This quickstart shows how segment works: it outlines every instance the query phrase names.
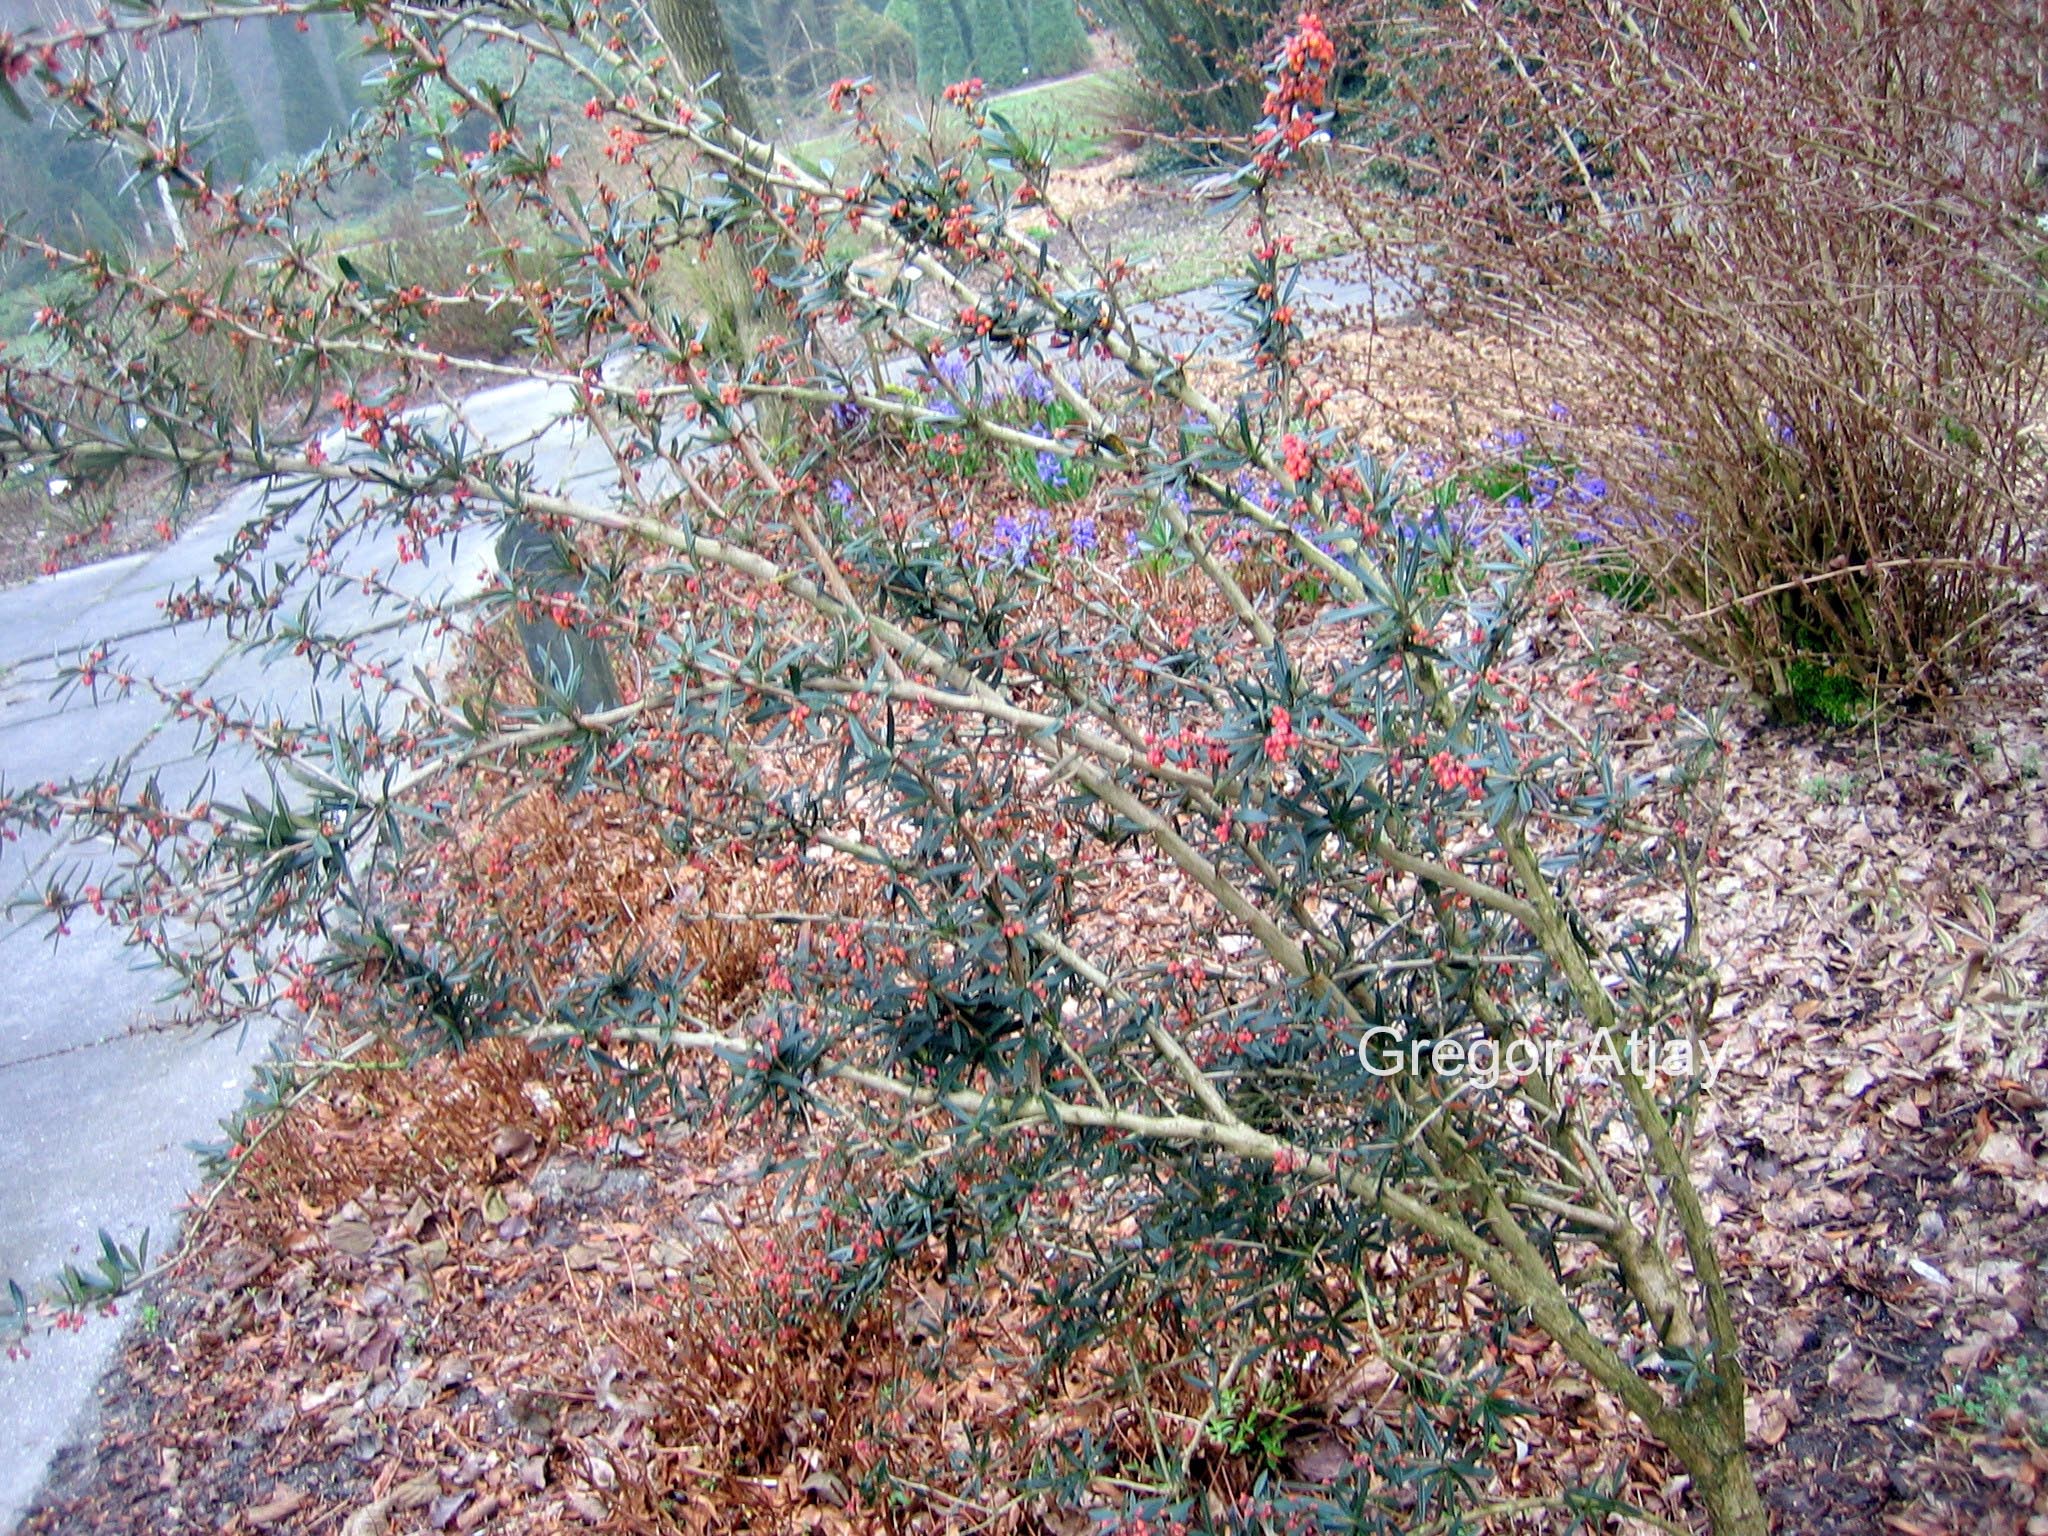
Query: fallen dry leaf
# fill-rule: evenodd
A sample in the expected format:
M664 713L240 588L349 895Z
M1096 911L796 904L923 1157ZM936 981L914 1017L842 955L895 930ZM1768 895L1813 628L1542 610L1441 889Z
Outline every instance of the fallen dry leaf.
M1853 1386L1849 1395L1850 1417L1856 1422L1873 1422L1892 1418L1902 1411L1905 1397L1896 1384L1873 1372L1866 1375Z
M298 1489L280 1485L269 1500L245 1510L244 1515L251 1524L266 1529L281 1522L304 1506L308 1499Z
M1791 1426L1799 1417L1798 1408L1790 1393L1783 1390L1772 1390L1751 1395L1745 1402L1745 1433L1748 1443L1769 1448L1782 1444Z
M376 1246L376 1234L366 1221L359 1219L342 1217L328 1223L325 1234L328 1245L338 1251L356 1257L367 1256Z
M1990 1136L1977 1151L1977 1166L2011 1179L2031 1178L2039 1172L2039 1164L2012 1133L2000 1131Z
M521 1161L532 1155L537 1148L537 1140L531 1131L522 1127L507 1126L499 1129L492 1138L491 1150L496 1157L508 1163Z
M1352 1466L1352 1452L1345 1442L1331 1433L1318 1433L1290 1448L1290 1466L1295 1477L1312 1484L1327 1485L1336 1483L1350 1471Z

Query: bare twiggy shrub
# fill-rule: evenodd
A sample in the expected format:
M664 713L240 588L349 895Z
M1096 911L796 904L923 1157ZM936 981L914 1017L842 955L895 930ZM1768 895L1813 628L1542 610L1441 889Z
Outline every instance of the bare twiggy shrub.
M2038 8L1997 0L1727 4L1706 0L1592 6L1469 1L1382 21L1403 65L1354 137L1391 206L1373 211L1371 228L1400 231L1401 259L1421 265L1443 321L1507 320L1533 337L1590 342L1612 414L1639 431L1637 517L1607 527L1689 619L1681 633L1783 706L1802 667L1931 693L1981 648L2008 567L2024 557L2024 512L2039 495L2037 418L2048 313L2041 303L2044 20Z

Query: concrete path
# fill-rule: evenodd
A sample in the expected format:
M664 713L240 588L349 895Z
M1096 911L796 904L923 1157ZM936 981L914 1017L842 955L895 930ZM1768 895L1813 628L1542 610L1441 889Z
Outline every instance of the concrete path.
M107 926L84 915L57 945L40 931L0 919L0 1271L34 1296L48 1293L63 1263L92 1271L99 1229L132 1246L146 1228L155 1253L174 1241L178 1208L197 1179L189 1142L215 1139L219 1121L235 1108L274 1031L218 1036L162 1025L164 977L143 968ZM84 775L120 756L159 719L158 705L138 699L96 707L87 698L51 699L59 659L112 635L138 671L183 684L206 674L208 694L283 707L303 718L317 690L304 667L233 650L216 631L167 624L158 606L165 593L216 573L214 554L260 505L261 490L248 488L164 550L96 565L0 593L0 780L10 785ZM115 1351L125 1318L93 1316L79 1332L35 1332L26 1359L0 1360L0 1531L14 1529L58 1448L91 1429L96 1384ZM528 452L543 486L606 477L609 460L571 425L556 425L567 393L522 383L470 396L461 413L475 433L500 445L535 436ZM197 756L189 727L161 730L136 760L137 774L157 773L174 799L212 773L219 793L264 783L246 751ZM484 542L472 538L403 570L423 598L473 591L486 572ZM0 846L0 899L17 892L49 849L47 838ZM326 608L325 625L337 629L381 616L360 596ZM415 655L421 637L395 630L377 641L388 657ZM393 549L362 549L366 561L393 569ZM336 436L329 454L348 451Z

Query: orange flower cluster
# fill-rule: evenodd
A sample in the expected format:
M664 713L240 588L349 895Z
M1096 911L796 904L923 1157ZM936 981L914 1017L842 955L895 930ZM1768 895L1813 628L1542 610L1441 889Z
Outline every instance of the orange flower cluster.
M1317 131L1326 108L1336 49L1316 12L1307 11L1284 46L1263 106L1266 120L1254 138L1256 164L1268 174Z

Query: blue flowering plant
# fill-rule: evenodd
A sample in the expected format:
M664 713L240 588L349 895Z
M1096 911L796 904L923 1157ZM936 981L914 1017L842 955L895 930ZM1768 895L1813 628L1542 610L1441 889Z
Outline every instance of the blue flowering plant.
M1044 506L1055 506L1082 500L1094 488L1098 466L1088 458L1064 455L1052 449L1019 447L1010 452L1008 463L1012 480L1027 497Z

